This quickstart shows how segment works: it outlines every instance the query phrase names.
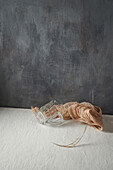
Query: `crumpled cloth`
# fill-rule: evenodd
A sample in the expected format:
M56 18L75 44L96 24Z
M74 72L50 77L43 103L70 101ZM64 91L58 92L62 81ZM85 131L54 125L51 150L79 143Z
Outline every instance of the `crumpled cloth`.
M55 114L53 113L60 112L62 115L64 120L67 120L72 119L76 121L79 121L90 126L102 131L103 129L103 128L102 111L100 107L92 105L91 103L85 102L77 103L79 102L69 102L64 104L58 105L54 105L49 109L46 111L42 113L46 115L44 116L49 116ZM36 111L38 109L37 107Z

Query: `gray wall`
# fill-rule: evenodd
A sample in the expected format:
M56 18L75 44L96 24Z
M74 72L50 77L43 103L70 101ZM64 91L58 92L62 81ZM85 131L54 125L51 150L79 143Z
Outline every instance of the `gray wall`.
M62 102L71 101L88 101L93 103L102 107L104 113L113 113L113 0L22 0L0 0L0 106L21 107L28 108L32 105L36 105L40 106L52 99L57 99Z

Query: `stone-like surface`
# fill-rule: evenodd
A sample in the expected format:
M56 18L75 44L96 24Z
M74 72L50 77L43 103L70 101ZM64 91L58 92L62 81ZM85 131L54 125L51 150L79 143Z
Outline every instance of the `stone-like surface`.
M32 105L36 105L40 106L48 102L53 99L59 99L63 102L68 101L93 101L93 103L100 106L104 111L104 113L113 113L113 103L112 105L113 97L113 75L112 77L113 69L113 1L107 0L92 0L94 1L86 0L42 0L4 0L6 1L0 0L0 106L21 107L28 108Z
M104 122L105 132L101 132L94 129L88 126L85 133L80 143L74 148L69 149L67 148L61 148L52 144L52 142L56 142L62 144L67 144L73 141L76 137L80 137L84 130L85 126L79 123L74 123L70 124L58 128L47 127L39 124L33 114L31 110L25 109L16 109L0 108L0 170L38 170L36 169L45 170L96 170L111 170L113 166L113 116L109 116L103 115Z

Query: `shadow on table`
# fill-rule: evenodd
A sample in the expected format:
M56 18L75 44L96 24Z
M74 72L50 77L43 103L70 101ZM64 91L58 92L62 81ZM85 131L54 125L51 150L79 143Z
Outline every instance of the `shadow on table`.
M105 115L103 117L104 128L104 132L106 132L113 133L113 116Z

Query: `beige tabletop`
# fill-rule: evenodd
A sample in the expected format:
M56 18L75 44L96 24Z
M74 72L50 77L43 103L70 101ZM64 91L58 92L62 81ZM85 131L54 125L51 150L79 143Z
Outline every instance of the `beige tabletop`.
M97 130L87 126L86 131L81 141L76 147L72 148L62 148L55 145L52 143L55 142L61 144L67 144L73 142L76 138L81 136L84 130L85 125L75 122L70 123L60 127L49 127L39 124L30 109L1 108L0 109L0 170L112 170L113 168L113 116L103 115L104 127L104 132L97 131Z

